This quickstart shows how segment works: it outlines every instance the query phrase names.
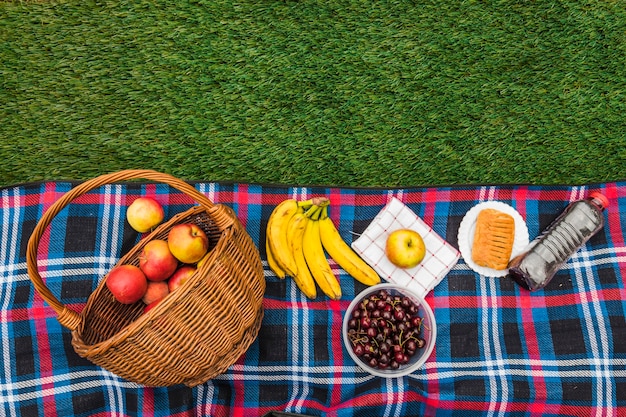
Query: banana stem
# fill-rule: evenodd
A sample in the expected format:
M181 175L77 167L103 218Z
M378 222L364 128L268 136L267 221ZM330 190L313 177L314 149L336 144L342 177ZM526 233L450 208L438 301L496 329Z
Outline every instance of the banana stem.
M317 205L312 205L310 208L305 211L304 215L309 218L310 218L317 212L322 208Z
M315 205L322 207L328 206L330 202L328 198L324 196L320 196L322 197L315 197L310 200L312 200L312 204Z
M310 199L302 201L298 201L297 204L298 206L303 208L307 210L314 206L320 206L320 207L328 205L330 202L328 198L324 196L320 197L314 197Z
M315 221L319 220L320 216L320 215L326 207L327 206L321 207L318 206L318 209L311 214L310 219Z
M328 214L328 207L327 205L323 207L320 217L320 220L323 220L329 217Z
M313 202L314 198L302 201L298 201L297 203L298 207L303 207L301 208L307 209L311 207L314 203Z

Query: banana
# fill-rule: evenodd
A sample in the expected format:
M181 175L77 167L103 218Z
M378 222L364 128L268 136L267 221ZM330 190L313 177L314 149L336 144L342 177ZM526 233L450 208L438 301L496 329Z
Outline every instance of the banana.
M307 265L315 281L323 292L330 298L336 300L341 298L341 288L337 279L330 267L320 239L320 234L319 211L311 216L311 220L308 221L305 228L303 238L303 254Z
M287 246L290 252L290 255L293 259L292 243L294 239L294 235L296 232L295 223L301 221L303 216L305 216L305 212L303 207L299 207L295 214L289 220L285 231Z
M286 199L276 206L269 218L266 231L267 240L277 265L287 274L294 276L297 272L297 267L291 255L291 251L287 243L286 236L286 231L289 220L294 216L300 206L308 205L311 201L299 202L294 199Z
M268 262L268 264L271 270L276 274L278 278L283 279L285 278L286 274L286 272L278 265L274 256L272 252L271 253L271 248L269 242L269 238L266 237L266 254Z
M380 283L380 278L376 272L361 258L354 252L342 238L331 219L328 216L327 207L324 207L319 223L320 235L323 247L329 255L340 267L357 280L362 283L369 286Z
M314 279L308 267L303 253L304 245L303 237L307 224L311 222L308 216L302 211L295 214L289 223L287 234L289 235L288 239L291 244L290 252L294 259L297 269L297 273L292 277L300 289L308 298L313 299L317 297L317 291ZM318 210L315 206L308 210Z

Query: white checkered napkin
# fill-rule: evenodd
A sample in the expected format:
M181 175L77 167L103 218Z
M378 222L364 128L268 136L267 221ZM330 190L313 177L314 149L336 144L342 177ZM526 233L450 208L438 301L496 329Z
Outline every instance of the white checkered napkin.
M367 263L371 265L380 276L390 282L407 287L423 297L438 284L458 261L460 257L460 252L443 239L410 209L399 200L394 197L373 220L360 237L352 243L352 247ZM424 260L414 268L408 269L398 268L389 261L385 254L385 246L387 238L392 231L403 228L415 230L422 236L426 249L426 254Z

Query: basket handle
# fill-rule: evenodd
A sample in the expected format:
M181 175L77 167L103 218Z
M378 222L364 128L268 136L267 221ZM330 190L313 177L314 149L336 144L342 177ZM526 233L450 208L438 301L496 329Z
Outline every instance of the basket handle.
M213 204L208 198L184 181L170 175L151 170L124 170L117 172L103 175L84 182L71 189L58 200L45 212L33 231L27 245L27 269L30 278L38 292L57 314L57 318L61 325L71 330L76 330L81 323L82 317L76 312L69 309L56 298L44 283L38 270L37 257L39 243L44 232L56 215L76 198L94 189L106 184L133 179L145 179L168 184L191 197L209 212L218 213L224 210L222 206ZM223 214L216 223L222 230L230 226L235 221Z

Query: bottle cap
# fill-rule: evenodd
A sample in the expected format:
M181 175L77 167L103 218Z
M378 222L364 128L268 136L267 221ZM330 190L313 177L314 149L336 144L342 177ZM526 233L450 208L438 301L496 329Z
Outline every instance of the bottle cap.
M589 197L595 200L600 204L602 209L606 208L609 204L609 202L608 198L601 193L599 192L593 192L589 194Z

